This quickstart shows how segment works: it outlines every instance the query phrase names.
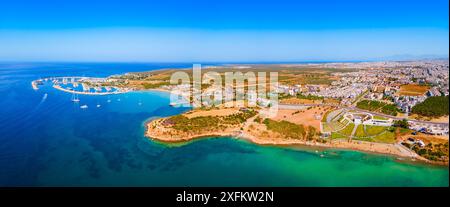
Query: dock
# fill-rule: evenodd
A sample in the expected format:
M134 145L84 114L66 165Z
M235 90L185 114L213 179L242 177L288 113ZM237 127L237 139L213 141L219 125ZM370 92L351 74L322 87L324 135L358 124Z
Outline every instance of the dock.
M66 89L62 87L59 85L53 85L53 88L66 92L71 93L86 95L107 95L120 94L128 92L129 91L120 91L120 90L112 92L97 92L83 91L79 91Z

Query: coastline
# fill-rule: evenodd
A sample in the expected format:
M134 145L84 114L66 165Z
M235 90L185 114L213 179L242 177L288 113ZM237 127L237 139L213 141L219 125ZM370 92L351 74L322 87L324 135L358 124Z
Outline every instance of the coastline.
M403 149L403 147L398 144L375 143L362 141L332 141L329 143L323 143L292 139L276 139L278 140L271 139L259 138L246 133L236 133L233 128L223 132L214 132L202 133L188 136L178 137L170 137L158 135L152 131L150 125L165 118L159 118L157 119L150 120L145 123L145 137L163 143L188 143L206 138L221 137L231 137L237 139L245 140L258 145L265 146L288 147L302 146L303 147L314 147L328 149L354 150L361 152L393 156L403 161L414 162L418 161L418 162L435 165L448 166L448 163L431 161L424 158L411 151ZM407 158L407 160L403 159Z
M352 150L369 153L388 155L400 158L406 158L412 161L418 161L431 164L440 165L448 165L448 162L431 161L420 156L414 152L397 143L393 144L361 141L330 140L329 142L323 143L315 141L310 141L295 139L275 139L268 137L255 136L249 133L244 132L238 127L231 128L225 131L219 132L209 132L184 136L176 138L172 137L167 137L152 133L148 126L156 120L164 119L164 117L155 120L145 121L145 136L151 139L164 143L188 143L191 141L198 140L203 138L220 137L233 137L233 138L245 140L258 145L267 145L283 147L303 146L333 149ZM54 88L65 92L92 95L102 95L128 93L132 91L121 91L101 93L95 93L72 91L53 85ZM153 88L149 89L134 90L137 91L152 91L166 93L171 93L170 90L162 88Z
M431 161L421 157L417 155L413 156L409 156L404 154L390 153L386 152L382 152L374 150L369 150L356 147L346 147L333 144L327 144L317 143L295 140L290 140L278 142L273 142L261 141L257 139L253 139L246 137L238 137L231 134L207 134L199 136L195 136L191 138L172 140L163 139L158 137L154 137L146 133L145 132L145 137L157 141L161 143L174 144L188 144L191 142L209 138L221 137L225 138L230 137L247 141L262 146L287 147L310 147L328 149L334 149L355 151L374 154L379 155L383 155L392 156L396 158L403 158L399 161L410 162L418 162L428 164L443 166L448 166L448 163ZM406 158L409 160L402 160Z
M264 146L289 147L301 146L310 147L314 147L330 149L355 150L355 151L392 156L399 158L409 158L403 161L418 161L424 163L444 166L448 166L448 163L430 161L410 151L400 150L401 146L394 144L374 143L362 141L353 141L349 142L345 141L333 141L330 143L322 143L291 139L277 140L269 140L262 138L258 138L244 134L237 134L224 132L220 133L206 133L180 138L170 138L162 136L158 136L150 132L149 124L150 124L156 120L152 120L145 123L145 137L163 143L188 143L206 138L221 137L231 137L248 141L255 144ZM383 148L386 150L379 150Z

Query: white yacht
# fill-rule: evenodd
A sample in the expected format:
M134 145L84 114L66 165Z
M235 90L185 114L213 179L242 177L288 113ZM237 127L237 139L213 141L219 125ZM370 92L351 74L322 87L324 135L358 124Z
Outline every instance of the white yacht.
M70 99L74 102L78 102L81 100L78 98L78 94L77 94L73 92L72 95L72 99Z

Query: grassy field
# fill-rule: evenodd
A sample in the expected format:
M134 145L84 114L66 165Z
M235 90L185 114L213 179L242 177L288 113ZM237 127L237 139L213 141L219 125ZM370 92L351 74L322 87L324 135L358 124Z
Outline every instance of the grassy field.
M366 129L365 132L366 136L374 136L379 134L388 129L386 128L388 127L378 126L372 126L368 125L364 128Z
M331 134L331 139L346 139L349 137L347 137L335 132L334 132L332 133Z
M357 140L373 142L388 143L394 143L395 141L395 133L388 130L388 127L378 126L372 126L368 125L362 126L364 125L359 125L357 129L353 138L353 139Z
M334 122L328 122L330 123L324 122L322 122L322 124L323 128L322 128L324 132L330 132L334 131L339 130L346 125L342 123L337 121L332 121Z
M351 134L355 125L352 123L349 124L342 130L338 132L346 136L351 136Z
M400 88L399 95L410 96L419 96L424 94L428 91L430 87L429 86L413 84L406 84L408 85L404 85L400 86Z
M354 134L353 139L356 140L385 143L394 143L396 139L395 138L395 132L388 131L388 127L378 126L362 125L358 125ZM350 124L342 130L340 131L331 133L331 138L333 139L350 138L350 136L352 132L355 125L354 124Z
M267 126L267 129L281 134L285 136L287 138L300 139L305 138L306 132L306 131L303 125L299 125L286 121L277 121L270 119L266 119L262 122Z
M386 131L385 132L378 135L372 138L374 141L375 142L390 143L394 143L395 141L395 134L394 132Z
M388 143L394 143L395 141L395 135L393 132L385 131L385 132L380 134L380 135L373 137L355 137L352 139L356 140L367 141L371 142Z
M362 100L357 103L357 107L361 109L378 112L380 112L388 115L397 116L398 112L400 112L400 110L393 104L388 104L380 101L370 100Z
M409 134L413 132L413 130L409 129L401 128L397 128L398 132L400 135Z
M373 119L382 120L388 120L388 118L383 117L375 115L374 114Z
M323 71L313 71L309 70L302 74L298 74L290 71L282 70L282 72L279 78L280 83L285 84L291 85L298 84L310 84L323 85L327 85L331 84L332 81L336 79L335 77L331 76L329 72Z
M331 98L325 98L323 103L328 104L338 104L341 102L337 99Z
M331 132L332 130L332 129L329 125L328 123L324 122L322 122L322 128L323 132Z
M364 125L360 124L361 125L358 125L356 130L354 136L358 137L362 137L365 136Z

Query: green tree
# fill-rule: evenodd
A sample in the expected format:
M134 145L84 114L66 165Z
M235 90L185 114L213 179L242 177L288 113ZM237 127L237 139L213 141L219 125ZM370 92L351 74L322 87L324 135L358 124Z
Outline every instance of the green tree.
M428 98L423 102L416 105L412 108L412 113L418 114L419 115L433 117L437 117L447 115L449 115L449 96L433 96L435 97L430 97Z
M403 120L398 120L394 121L394 124L392 124L396 127L407 128L409 128L409 124L407 120L405 119L401 119Z

